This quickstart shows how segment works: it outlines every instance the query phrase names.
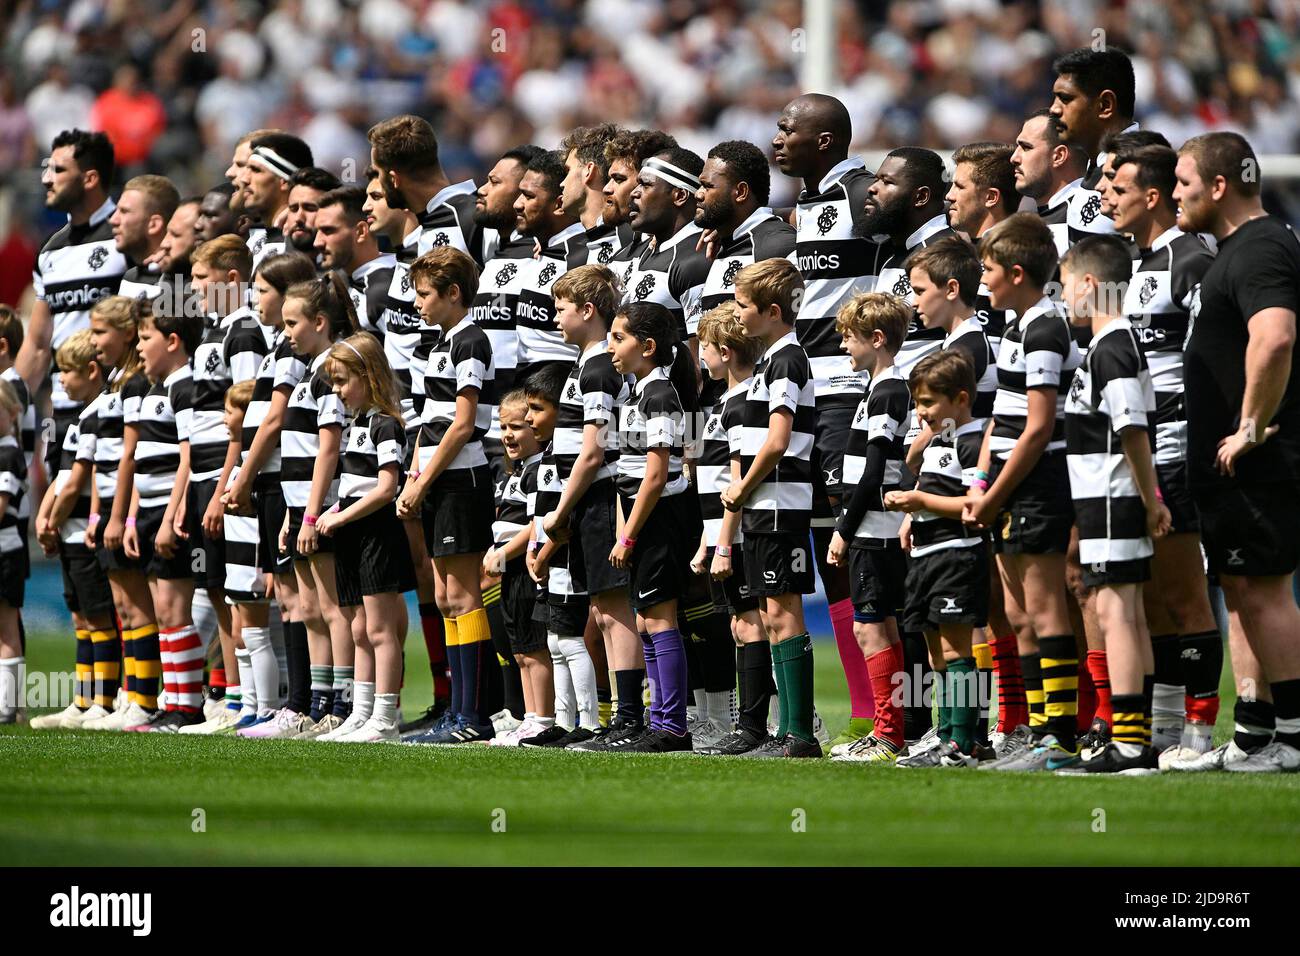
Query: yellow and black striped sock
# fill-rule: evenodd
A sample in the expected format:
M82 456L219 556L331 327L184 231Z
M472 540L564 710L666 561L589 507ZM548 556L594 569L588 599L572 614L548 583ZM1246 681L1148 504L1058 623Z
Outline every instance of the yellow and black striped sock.
M1152 743L1153 703L1154 696L1155 678L1153 674L1146 674L1143 679L1143 711L1144 745L1149 747Z
M76 661L75 705L80 709L84 710L90 707L94 699L94 654L91 639L91 631L79 628L75 630L76 642Z
M1029 717L1029 727L1036 732L1042 732L1046 719L1044 711L1044 696L1041 661L1041 654L1035 653L1020 656L1022 678Z
M156 710L158 705L158 696L162 673L158 632L156 625L147 624L126 633L134 645L134 659L136 702L142 707L148 710Z
M1078 710L1078 654L1076 641L1072 634L1040 638L1041 670L1044 699L1045 733L1053 734L1066 749L1072 749L1077 731L1076 721Z
M1130 751L1126 756L1131 756L1136 752L1135 748L1141 748L1148 743L1149 728L1145 724L1143 708L1143 698L1141 694L1112 694L1113 717L1112 730L1112 740L1117 744L1125 745L1124 749Z
M92 671L94 684L93 691L94 703L111 710L120 687L122 661L121 660L121 644L118 634L112 630L96 630L91 632L93 659Z
M136 686L135 657L133 630L125 629L121 633L122 661L122 680L129 703L138 703L138 695Z

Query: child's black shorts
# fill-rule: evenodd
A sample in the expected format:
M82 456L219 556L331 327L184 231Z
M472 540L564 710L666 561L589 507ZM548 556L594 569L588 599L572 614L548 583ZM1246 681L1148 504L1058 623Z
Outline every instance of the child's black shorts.
M253 500L258 519L259 542L258 553L259 562L262 572L281 575L291 574L293 559L290 555L279 550L279 536L287 510L282 491L277 480L255 490Z
M900 545L891 544L878 548L849 547L850 594L854 610L854 620L862 623L879 623L900 613L906 604L907 558Z
M211 591L224 591L226 579L226 550L224 537L214 538L202 530L202 518L217 490L218 479L211 479L206 481L190 483L187 494L187 523L191 528L191 542L202 542L203 560L197 562L193 572L196 587L205 588Z
M534 612L537 605L538 590L536 584L528 574L523 556L507 562L502 580L501 600L504 620L508 631L511 651L517 654L534 653L547 649L546 623L534 619Z
M165 580L190 579L194 578L195 550L202 551L202 544L191 536L190 540L178 539L172 557L166 559L158 553L155 542L168 506L154 507L142 507L138 510L136 529L139 544L140 558L147 576Z
M547 614L547 630L563 637L582 636L585 632L590 613L590 601L586 596L569 596L561 601L553 595L548 595L546 600Z
M22 608L24 601L28 559L24 551L21 549L0 554L0 598L12 608Z
M990 564L987 548L982 543L974 547L942 548L911 559L906 579L906 611L902 622L904 630L916 632L937 630L941 624L956 623L982 627L987 624L990 596L989 580Z
M669 600L679 599L688 592L692 575L690 564L702 532L698 503L689 500L689 492L660 498L649 519L639 533L631 555L628 588L631 607L639 611ZM630 514L635 501L625 498L622 503L625 514Z
M1003 553L1036 555L1068 553L1074 514L1065 452L1054 452L1042 456L1028 475L1014 491L994 521L994 543L996 550ZM994 482L1005 462L995 458L990 483Z
M415 580L407 538L392 502L369 515L341 527L332 535L339 606L356 606L362 604L363 596L387 593L401 593L415 589ZM347 507L351 502L343 502L340 507Z
M287 552L291 561L304 561L309 559L310 555L306 555L299 552L297 543L299 533L302 527L305 514L305 508L290 506L287 509L289 516L289 521L286 539L287 545ZM318 535L315 554L333 554L335 547L334 541L330 536Z
M88 618L97 618L110 615L115 611L111 590L106 573L99 563L96 554L81 544L60 541L59 552L63 581L63 592L68 610Z
M594 484L576 505L572 514L570 539L568 543L568 566L575 593L598 594L609 590L626 588L629 580L627 571L614 568L608 559L617 539L616 498L613 480L603 480Z
M1082 564L1082 581L1085 587L1094 588L1107 585L1140 584L1150 580L1150 558Z
M101 517L96 529L96 539L99 545L94 552L101 567L106 571L144 571L144 566L140 560L129 558L121 547L111 550L106 549L103 545L103 535L113 508L113 499L99 501L99 505Z
M713 578L709 570L713 561L714 550L710 548L706 562L706 575L708 576L710 595L715 607L734 616L759 609L758 599L751 591L745 572L745 563L742 544L738 543L732 547L732 574L727 578L720 581Z
M742 561L750 594L756 598L792 593L807 594L814 592L814 564L809 533L780 532L772 533L753 533L746 531L742 547Z
M446 473L437 479L425 498L421 513L427 553L431 557L447 557L465 554L483 554L492 547L492 525L495 513L494 489L489 467L472 468L472 474L464 476L458 474L449 483Z

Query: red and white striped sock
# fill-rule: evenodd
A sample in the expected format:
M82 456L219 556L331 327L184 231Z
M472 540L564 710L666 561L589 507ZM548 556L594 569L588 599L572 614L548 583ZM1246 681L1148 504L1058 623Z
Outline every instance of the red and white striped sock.
M171 641L177 708L183 711L196 712L202 708L203 686L203 672L206 650L194 625L187 625L172 632Z

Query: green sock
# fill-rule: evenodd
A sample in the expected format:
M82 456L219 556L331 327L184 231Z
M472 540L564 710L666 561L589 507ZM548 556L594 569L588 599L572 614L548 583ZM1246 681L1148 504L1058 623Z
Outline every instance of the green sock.
M811 636L805 633L773 646L773 658L779 672L784 671L785 695L783 699L782 716L787 728L787 732L809 743L816 742L813 730L813 710L814 674Z
M951 705L952 697L949 671L945 670L934 670L933 675L933 684L938 714L937 732L940 742L945 746L952 737L953 729L952 718L953 714Z
M976 664L973 656L947 662L948 684L948 693L947 697L951 715L951 736L963 753L970 754L974 744L979 714Z
M787 732L789 722L790 700L787 691L784 666L779 656L778 648L782 645L772 644L771 649L773 676L777 687L778 715L778 726L775 735L776 740L781 740Z

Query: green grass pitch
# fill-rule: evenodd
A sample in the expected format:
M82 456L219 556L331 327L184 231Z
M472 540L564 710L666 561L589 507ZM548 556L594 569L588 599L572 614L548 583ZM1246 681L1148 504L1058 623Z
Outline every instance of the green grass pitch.
M1294 865L1300 861L1300 775L1249 777L1229 774L1081 780L1048 776L872 768L808 761L791 763L679 756L609 756L467 747L445 749L33 731L20 727L0 730L0 863L15 865L192 865L197 864L404 865L926 865ZM847 721L847 695L834 645L817 643L817 706L833 730ZM33 635L28 648L29 672L69 669L71 638ZM409 645L406 711L417 712L428 699L428 673L422 643L416 638ZM1217 736L1230 734L1231 706L1224 706Z

